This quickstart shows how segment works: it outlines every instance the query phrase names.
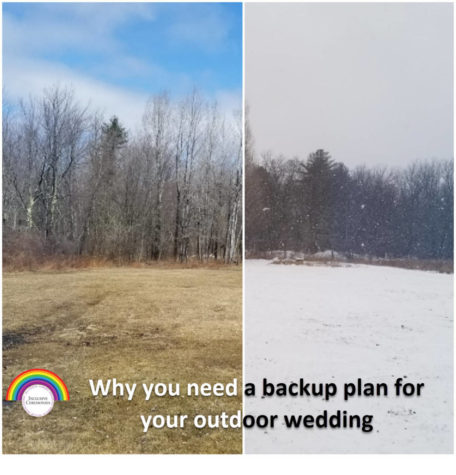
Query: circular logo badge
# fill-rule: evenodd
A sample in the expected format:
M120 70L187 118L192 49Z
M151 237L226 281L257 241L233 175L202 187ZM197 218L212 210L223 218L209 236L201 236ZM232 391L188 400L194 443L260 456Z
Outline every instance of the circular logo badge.
M22 396L22 404L25 411L30 415L36 417L41 417L47 415L52 409L54 405L54 398L50 389L42 385L33 385L25 390Z

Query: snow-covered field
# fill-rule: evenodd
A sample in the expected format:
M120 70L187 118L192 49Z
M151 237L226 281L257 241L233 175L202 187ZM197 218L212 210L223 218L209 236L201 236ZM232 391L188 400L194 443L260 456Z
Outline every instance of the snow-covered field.
M246 453L447 453L453 449L453 276L431 272L362 265L336 267L296 265L275 265L267 261L247 260L245 266L245 383L255 382L260 389L263 377L273 382L296 382L302 377L307 382L336 382L340 390L344 382L355 382L359 378L366 382L387 382L391 390L388 397L357 397L345 402L341 393L327 403L320 398L293 397L246 397L244 409L245 414L320 414L325 408L331 414L339 409L352 414L374 414L373 431L367 434L358 429L286 429L281 422L275 429L246 429L244 433ZM396 397L393 393L395 379L403 377L405 382L426 383L421 397Z

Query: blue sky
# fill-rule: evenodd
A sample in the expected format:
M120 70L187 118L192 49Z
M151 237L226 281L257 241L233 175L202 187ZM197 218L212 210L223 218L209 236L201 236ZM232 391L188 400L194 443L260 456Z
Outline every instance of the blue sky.
M174 98L183 95L195 86L207 95L218 100L221 106L228 109L241 107L242 83L242 5L237 3L42 3L5 3L3 7L3 87L8 99L13 100L33 94L38 94L45 88L57 83L72 86L79 98L108 114L115 113L131 126L139 120L147 98L152 94L166 89Z

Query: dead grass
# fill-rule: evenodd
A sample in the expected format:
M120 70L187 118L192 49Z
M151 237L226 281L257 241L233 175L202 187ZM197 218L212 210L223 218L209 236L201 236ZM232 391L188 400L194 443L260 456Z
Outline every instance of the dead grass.
M33 254L29 252L21 252L10 254L4 252L3 257L3 268L4 272L46 271L116 267L145 268L161 268L188 269L205 268L218 269L228 266L235 266L238 264L227 264L222 260L218 260L210 259L203 261L196 258L190 258L183 262L178 262L173 259L165 259L157 261L127 261L123 259L110 259L101 257L69 255L53 255L49 256L45 255Z
M180 382L182 386L190 382L231 382L235 376L242 387L242 355L241 268L201 269L163 268L106 268L61 272L33 272L5 273L3 279L3 395L11 380L22 371L32 368L46 368L56 372L68 384L71 401L56 403L52 412L44 418L34 418L27 415L19 402L3 405L3 452L8 453L242 453L242 430L201 429L151 429L143 434L140 414L216 414L223 411L234 413L241 408L242 398L162 397L144 401L140 394L133 399L92 397L88 379L111 378L126 382Z

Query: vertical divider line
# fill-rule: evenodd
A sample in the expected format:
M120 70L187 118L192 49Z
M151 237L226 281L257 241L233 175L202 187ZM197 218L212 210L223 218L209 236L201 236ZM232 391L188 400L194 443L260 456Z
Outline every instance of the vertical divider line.
M245 360L245 275L245 194L245 187L246 183L245 178L245 117L245 109L246 105L245 100L245 2L242 0L242 106L242 176L242 263L241 261L242 269L242 353L242 381L241 385L242 405L241 415L244 415L245 400L244 396ZM243 416L241 420L242 448L242 454L245 455L245 431L242 422Z
M456 12L455 3L453 3L453 163L456 151L454 138L456 137L455 104L456 90L455 74L456 76L456 58L455 54L456 48L456 37L455 33L456 17ZM456 340L456 328L453 322L453 373L456 366L456 353L454 349L454 343ZM456 238L455 219L455 215L453 210L453 242L454 244ZM455 403L456 399L456 382L454 379L453 384L453 406ZM456 453L456 440L454 436L454 417L453 419L453 454ZM454 296L454 283L453 285L453 316L456 312L456 304ZM456 175L453 170L453 191L456 184ZM453 276L454 274L455 267L454 258L454 252L455 248L453 244ZM454 190L453 192L453 205L455 200Z

